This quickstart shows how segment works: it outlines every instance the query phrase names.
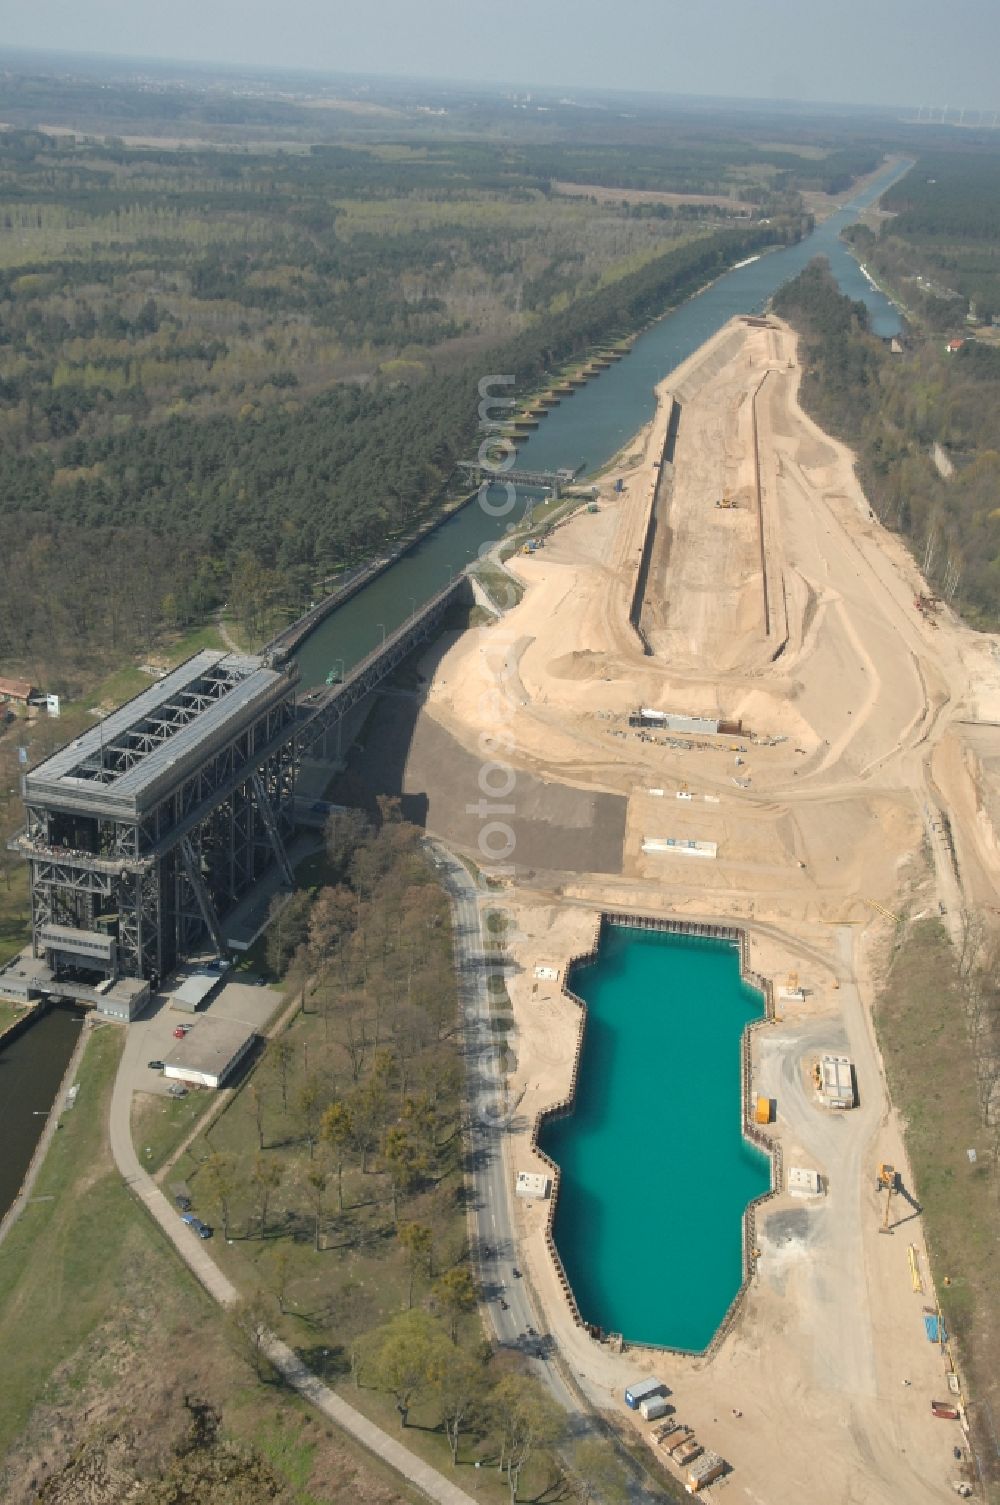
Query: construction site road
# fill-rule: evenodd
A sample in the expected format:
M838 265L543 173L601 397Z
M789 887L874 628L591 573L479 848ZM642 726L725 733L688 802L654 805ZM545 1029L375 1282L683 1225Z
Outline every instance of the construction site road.
M485 1307L496 1344L519 1351L529 1368L568 1414L570 1441L604 1435L599 1421L577 1387L565 1376L562 1358L523 1273L514 1275L518 1262L513 1200L515 1172L511 1162L509 1123L511 1109L491 1019L489 978L502 975L502 969L490 964L487 940L483 933L480 892L464 865L439 842L427 843L451 901L467 1090L469 1162L475 1249ZM629 1498L638 1505L651 1505L665 1496L656 1483L646 1479L633 1457L620 1455L629 1476Z

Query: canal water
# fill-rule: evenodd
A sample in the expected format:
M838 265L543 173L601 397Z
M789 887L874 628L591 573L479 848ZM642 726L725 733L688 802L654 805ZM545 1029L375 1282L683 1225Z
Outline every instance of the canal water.
M906 171L906 164L887 169L862 193L799 244L767 253L750 265L731 271L644 331L625 358L560 402L519 449L517 463L521 468L552 469L583 464L590 472L606 464L655 413L654 386L735 315L761 311L778 288L818 255L826 256L843 291L868 305L873 331L884 337L898 332L902 326L898 312L882 293L871 288L840 238L841 231ZM494 518L475 502L463 508L318 627L296 652L304 687L323 683L331 669L346 671L476 557L480 544L500 538L507 524L520 513Z
M746 1023L764 1014L763 998L742 980L736 947L720 942L605 925L597 961L574 969L570 986L587 1003L588 1017L574 1112L544 1124L540 1144L562 1169L553 1235L583 1319L633 1342L700 1352L708 1346L742 1282L742 1210L770 1187L770 1161L744 1138L741 1129L741 1036Z
M85 1013L69 1005L55 1004L22 1034L6 1046L0 1046L0 1218L5 1213L19 1190L47 1116L79 1036Z

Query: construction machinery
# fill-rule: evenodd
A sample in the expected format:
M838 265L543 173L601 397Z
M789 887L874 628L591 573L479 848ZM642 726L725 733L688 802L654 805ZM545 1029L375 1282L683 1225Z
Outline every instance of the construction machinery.
M919 591L914 598L914 605L917 610L931 626L937 626L935 615L941 605L939 596Z
M721 498L716 501L716 506L721 509L732 510L736 508L736 503L729 491L726 491Z
M879 1231L884 1234L891 1234L893 1230L890 1224L892 1197L898 1193L900 1182L899 1173L892 1164L883 1162L878 1165L875 1190L878 1195L885 1190L886 1196L884 1216Z

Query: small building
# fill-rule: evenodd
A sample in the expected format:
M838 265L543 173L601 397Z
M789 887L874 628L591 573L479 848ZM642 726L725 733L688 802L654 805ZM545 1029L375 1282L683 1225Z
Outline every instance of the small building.
M551 1179L544 1174L522 1171L518 1171L516 1178L515 1190L518 1196L525 1198L534 1198L543 1199L548 1198L551 1188Z
M662 1394L645 1397L640 1403L639 1409L643 1420L648 1421L658 1420L667 1414L671 1408L669 1403Z
M946 343L946 352L950 354L954 354L961 350L966 342L964 338L953 338Z
M151 995L149 983L145 979L122 976L113 982L109 981L98 985L95 991L101 995L94 1004L96 1012L108 1018L124 1023L128 1023L142 1013L149 1001Z
M29 702L36 694L34 687L28 682L20 679L0 677L0 701L27 706Z
M254 1027L238 1020L218 1019L208 1015L199 1019L196 1025L187 1032L183 1040L177 1041L164 1057L164 1076L182 1082L215 1088L220 1087L254 1045L257 1037Z
M643 1400L666 1393L666 1386L656 1378L648 1377L629 1386L625 1389L624 1396L626 1404L629 1408L635 1410L639 1409Z
M710 859L715 859L717 855L717 843L712 841L671 837L655 838L643 839L642 846L643 853L654 854L680 855Z
M647 727L692 734L715 735L720 731L720 719L663 711L648 707L642 707L636 712L632 712L629 717L629 725L635 727Z
M12 998L19 1002L31 1002L46 996L67 998L74 1003L91 1006L102 1016L126 1024L143 1012L151 997L148 981L130 977L109 977L97 982L80 980L80 973L65 975L65 966L76 957L86 963L94 954L77 943L80 933L69 927L47 926L44 931L49 937L46 957L33 957L30 946L10 960L0 971L0 995Z
M822 1180L819 1171L798 1167L789 1167L787 1174L787 1190L791 1195L801 1197L819 1196L823 1194Z
M850 1109L854 1107L856 1099L853 1066L849 1058L845 1056L824 1055L820 1062L820 1083L821 1093L828 1106L841 1109Z
M0 970L0 997L11 999L19 1003L27 1003L40 999L50 975L50 970L43 961L32 956L29 948L9 960Z
M178 969L175 980L167 992L171 1008L193 1015L220 985L230 968L230 964L224 960L205 966L194 966Z

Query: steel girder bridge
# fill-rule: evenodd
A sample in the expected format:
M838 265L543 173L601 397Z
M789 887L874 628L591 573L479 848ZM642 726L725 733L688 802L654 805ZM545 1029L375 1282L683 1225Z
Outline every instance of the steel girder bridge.
M559 497L563 487L572 483L582 466L573 469L565 468L554 471L547 470L513 469L501 470L477 459L458 461L458 466L476 486L487 484L502 485L507 482L517 485L550 489L554 497Z
M316 757L329 756L329 736L338 733L347 715L411 654L417 646L433 638L452 605L471 599L471 586L464 573L441 590L353 668L339 684L311 692L300 700L298 710L297 744L299 755L308 753Z

